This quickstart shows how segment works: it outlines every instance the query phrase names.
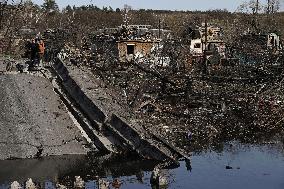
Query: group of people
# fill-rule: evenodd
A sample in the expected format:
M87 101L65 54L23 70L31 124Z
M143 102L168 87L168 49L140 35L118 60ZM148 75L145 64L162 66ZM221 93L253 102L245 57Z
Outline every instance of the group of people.
M26 47L29 55L31 65L34 66L38 66L41 62L42 64L44 56L45 50L45 45L43 39L35 38L37 39L32 39L32 40L28 42Z

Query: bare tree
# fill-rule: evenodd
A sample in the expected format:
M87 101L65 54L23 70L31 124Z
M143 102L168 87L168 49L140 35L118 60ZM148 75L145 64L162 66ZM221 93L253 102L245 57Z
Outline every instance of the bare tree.
M0 3L0 30L1 30L3 26L2 25L3 20L4 18L4 14L5 8L7 5L7 1L9 0L1 0Z
M238 11L246 13L250 13L255 14L259 13L263 8L263 5L258 1L260 0L250 0L250 1L242 3L238 8Z
M278 12L280 8L280 0L267 0L266 10L267 14L272 14Z
M125 3L124 8L122 12L123 19L124 25L128 26L127 25L129 24L130 16L129 12L132 10L132 7L126 4Z

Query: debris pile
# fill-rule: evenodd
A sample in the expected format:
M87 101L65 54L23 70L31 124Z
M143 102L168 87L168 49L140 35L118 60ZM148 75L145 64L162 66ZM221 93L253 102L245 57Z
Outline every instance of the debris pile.
M173 42L164 42L163 47L159 50L166 56L171 58L168 64L159 64L151 58L146 59L136 58L128 62L124 63L119 62L117 58L105 52L110 58L106 61L96 61L95 57L89 55L93 62L81 65L90 67L95 75L99 76L110 88L114 88L117 94L114 94L118 100L125 103L129 108L133 112L140 118L140 124L147 129L157 133L164 139L172 142L179 147L199 149L214 143L218 143L218 140L229 140L236 139L248 142L255 142L269 136L273 133L282 129L283 115L283 96L282 91L283 85L282 70L280 66L274 67L264 67L259 64L248 65L239 63L233 66L213 65L208 65L208 74L202 75L202 70L196 61L189 70L184 64L186 57L182 51L187 49L181 43ZM71 64L78 54L75 53L68 54ZM177 48L173 47L179 47L182 52L177 52ZM189 141L188 133L192 134ZM107 46L102 45L102 48Z
M283 96L281 92L283 87L283 54L277 41L278 54L266 54L270 50L265 50L258 54L257 62L251 63L240 58L240 53L250 55L252 47L248 47L249 41L238 41L235 46L227 46L226 54L221 56L228 58L219 59L216 63L210 62L211 55L203 55L197 56L192 53L191 42L171 39L162 39L150 46L144 45L140 50L138 41L156 41L157 39L148 33L140 34L145 30L149 31L148 26L139 26L127 27L122 26L115 29L105 29L90 38L83 38L81 49L66 45L61 51L60 55L63 60L69 61L76 66L89 66L95 75L100 77L108 86L117 92L113 95L139 117L141 123L146 129L160 133L161 138L173 142L180 147L186 147L198 148L212 142L217 143L218 139L235 139L253 142L268 133L272 133L282 128L283 116ZM220 28L209 26L207 30L211 31L211 38L205 42L210 41L220 45ZM204 44L204 35L206 36L206 28L201 27L193 33L200 33L194 36L201 39ZM120 48L123 44L127 44L125 48ZM124 60L121 55L129 57ZM190 141L187 133L191 133ZM129 49L133 44L135 49ZM149 53L144 52L149 48ZM241 49L235 48L241 45ZM274 35L270 34L268 38ZM247 38L244 36L239 38Z

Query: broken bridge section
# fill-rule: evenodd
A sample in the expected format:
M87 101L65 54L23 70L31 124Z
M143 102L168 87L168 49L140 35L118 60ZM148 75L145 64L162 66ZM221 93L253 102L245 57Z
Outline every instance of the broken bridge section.
M118 151L128 152L126 151L134 151L144 158L160 160L170 159L175 160L183 156L180 151L164 141L160 140L153 136L153 133L150 133L143 128L138 122L134 115L116 97L117 94L111 89L107 88L103 82L93 74L91 70L85 67L78 67L63 61L59 58L57 58L53 66L53 68L60 80L61 84L73 100L81 109L88 118L93 124L96 129L110 141L111 141Z
M39 77L26 74L6 74L4 75L0 75L0 105L1 109L0 114L0 160L19 158L32 158L42 156L56 155L73 154L86 154L88 150L84 147L87 143L81 135L80 131L76 126L70 117L66 108L54 91L50 81L42 77Z

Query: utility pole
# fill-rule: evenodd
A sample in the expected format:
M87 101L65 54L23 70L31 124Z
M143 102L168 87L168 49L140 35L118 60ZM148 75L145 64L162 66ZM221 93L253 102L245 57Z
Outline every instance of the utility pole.
M256 0L255 9L254 13L252 14L254 14L253 19L253 28L254 26L257 33L259 32L258 23L258 18L259 4L259 0Z
M208 38L207 40L208 34L208 27L207 18L205 18L205 38L203 50L203 71L202 69L203 77L205 74L206 76L208 71L207 68L208 70L207 65L207 48Z
M2 6L2 2L0 2L0 31L2 28L2 21L3 13Z
M158 37L160 40L161 36L161 20L159 18L159 30Z

